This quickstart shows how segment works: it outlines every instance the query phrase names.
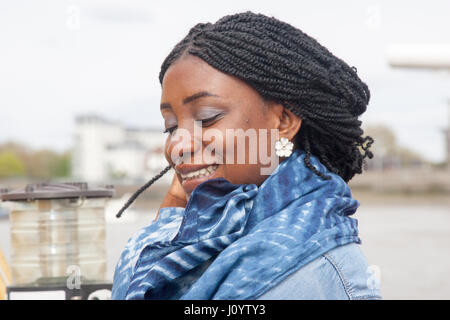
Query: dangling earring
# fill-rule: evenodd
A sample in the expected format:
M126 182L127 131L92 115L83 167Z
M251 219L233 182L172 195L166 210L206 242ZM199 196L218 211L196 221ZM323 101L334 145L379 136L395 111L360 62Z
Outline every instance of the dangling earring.
M293 143L289 141L286 137L282 137L280 140L276 141L275 145L276 155L280 157L288 157L291 155L293 148Z

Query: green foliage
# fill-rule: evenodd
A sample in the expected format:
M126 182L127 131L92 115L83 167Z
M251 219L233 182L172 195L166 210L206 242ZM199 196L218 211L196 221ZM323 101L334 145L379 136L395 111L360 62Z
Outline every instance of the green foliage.
M58 154L55 158L51 166L50 175L56 177L69 177L71 173L71 164L72 160L70 152L64 152L66 153Z
M7 151L5 152L0 152L0 178L8 178L16 176L23 176L25 173L25 168L23 163L19 157L15 154L11 152Z
M23 176L40 179L48 179L62 177L69 177L71 173L71 156L70 152L58 153L51 150L31 150L24 146L16 143L7 143L0 146L0 178L9 178Z

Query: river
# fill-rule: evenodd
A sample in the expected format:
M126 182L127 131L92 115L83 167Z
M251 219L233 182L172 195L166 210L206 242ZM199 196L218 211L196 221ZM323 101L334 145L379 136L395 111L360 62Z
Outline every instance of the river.
M387 204L378 204L362 205L354 216L358 221L363 251L370 265L375 266L380 271L381 285L381 291L384 299L450 299L450 209L447 205ZM121 222L115 222L111 218L107 222L107 232L106 243L108 259L108 279L112 280L115 265L126 242L133 233L153 220L154 214L141 212L130 215ZM4 219L0 221L0 245L8 260L10 254L9 221Z

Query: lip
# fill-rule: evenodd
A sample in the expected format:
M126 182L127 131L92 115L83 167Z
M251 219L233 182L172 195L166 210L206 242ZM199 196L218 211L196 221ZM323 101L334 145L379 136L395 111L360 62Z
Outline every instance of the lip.
M212 165L215 165L215 163L207 164L182 164L184 163L175 166L175 171L176 169L177 173L182 174L184 175L194 171L200 170L200 169L208 167Z
M190 195L195 188L196 187L203 182L217 177L217 173L219 169L220 165L213 163L212 164L202 165L195 165L181 164L176 166L175 169L178 174L187 174L191 172L196 171L208 167L212 165L218 165L217 169L211 174L209 176L189 179L189 180L182 179L180 175L181 184L186 194Z

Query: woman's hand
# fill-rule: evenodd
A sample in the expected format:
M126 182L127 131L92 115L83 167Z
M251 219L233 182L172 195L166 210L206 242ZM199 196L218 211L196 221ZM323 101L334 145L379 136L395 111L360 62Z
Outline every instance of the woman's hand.
M171 185L167 193L164 198L162 203L155 218L155 222L159 216L159 212L161 208L168 207L182 207L184 208L186 206L187 202L186 194L183 189L176 173L174 173Z

